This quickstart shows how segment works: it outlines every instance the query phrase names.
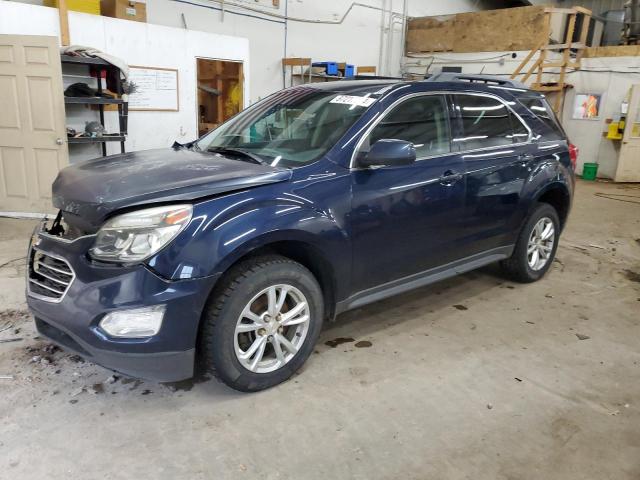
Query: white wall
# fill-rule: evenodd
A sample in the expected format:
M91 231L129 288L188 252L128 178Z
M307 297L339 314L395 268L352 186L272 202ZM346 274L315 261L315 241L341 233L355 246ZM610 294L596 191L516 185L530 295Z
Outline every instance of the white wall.
M212 0L147 0L148 22L179 27L183 26L182 14L189 29L243 36L249 39L252 67L248 75L252 88L251 102L255 101L283 87L281 60L284 56L310 57L317 61L345 61L357 65L373 65L378 67L378 74L399 75L400 61L403 49L401 24L397 22L391 31L391 45L387 40L391 6L393 11L401 14L403 10L403 0L362 0L358 2L375 8L355 5L341 24L314 23L295 21L294 18L326 22L340 21L352 2L348 0L282 0L279 8L273 8L271 0L247 1L243 3L283 17L286 12L290 19L286 24L286 54L285 49L285 24L283 18L268 16L227 4L224 16L220 10L220 3ZM407 0L408 16L436 15L478 10L478 2L474 0ZM383 5L387 11L383 18L381 9ZM263 19L251 18L243 15L254 15ZM381 43L381 24L384 37Z
M133 65L175 68L179 69L179 100L180 108L178 112L151 112L129 111L129 135L126 145L127 151L170 146L174 140L183 141L191 140L197 137L196 57L203 57L242 61L247 69L252 69L249 60L249 44L247 39L116 19L74 12L69 13L70 36L73 44L91 46L118 57ZM59 36L57 9L0 0L0 33ZM113 112L105 113L107 126L113 131L117 129L117 114ZM250 82L245 82L244 97L250 98ZM119 145L109 144L109 152L119 152ZM95 149L86 153L90 157L95 155ZM82 147L72 146L70 152ZM72 82L65 79L66 85ZM75 116L72 121L79 122Z
M70 13L71 41L75 44L87 44L120 56L132 64L180 68L181 111L176 114L131 112L128 149L148 148L159 143L168 144L175 139L189 139L196 135L195 104L194 55L240 60L231 47L240 36L249 40L238 47L251 61L245 68L248 89L244 98L251 103L283 87L282 56L311 57L315 60L347 61L356 65L376 65L380 74L399 75L403 48L401 15L404 8L404 0L359 0L349 11L351 0L282 0L279 7L273 7L272 0L225 0L224 13L218 0L147 0L147 24L74 13ZM0 33L26 33L58 35L57 10L0 0ZM481 9L483 2L476 0L406 0L408 16L442 15ZM260 11L230 5L234 3ZM27 0L36 4L42 0ZM390 22L395 13L396 22ZM285 12L289 18L285 25ZM297 20L324 22L312 23Z
M340 22L352 4L352 0L280 0L280 7L273 7L272 0L225 0L223 14L220 0L147 0L147 23L180 28L212 33L248 38L252 63L246 74L251 88L251 95L246 98L252 103L284 86L281 59L285 56L311 57L315 60L345 61L357 65L377 65L379 74L396 76L400 74L400 63L403 49L402 40L403 34L401 20L391 23L392 12L402 15L405 0L357 0L341 24L329 24L325 22ZM483 2L478 0L406 0L408 16L443 15L481 9ZM17 0L33 3L42 3L42 0ZM307 20L320 23L301 22L295 19ZM290 20L284 21L285 12ZM72 36L72 43L79 42ZM241 6L260 10L253 11Z
M616 171L620 142L606 139L602 134L608 130L606 119L619 120L621 104L625 99L631 86L635 84L640 84L640 57L602 57L582 59L582 71L576 72L570 75L568 80L573 86L566 96L563 114L563 122L569 138L580 148L578 172L582 172L582 165L587 162L598 163L598 177L613 179ZM595 120L572 120L572 111L576 93L596 93L603 94L600 119Z

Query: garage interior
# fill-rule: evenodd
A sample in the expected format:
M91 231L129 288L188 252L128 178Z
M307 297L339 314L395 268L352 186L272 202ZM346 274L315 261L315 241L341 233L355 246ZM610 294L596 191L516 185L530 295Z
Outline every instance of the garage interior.
M640 2L635 0L459 1L401 0L324 1L300 0L46 0L0 1L0 454L0 479L177 478L270 478L630 479L640 479L640 17ZM346 312L324 326L317 345L305 366L286 383L256 394L241 394L206 376L175 383L158 383L130 378L85 361L39 336L25 301L26 250L33 231L43 217L55 217L50 186L61 169L95 157L185 144L218 127L242 110L285 87L348 79L387 78L416 82L441 72L495 76L518 81L545 95L579 154L572 210L550 270L542 281L524 285L506 280L495 265Z

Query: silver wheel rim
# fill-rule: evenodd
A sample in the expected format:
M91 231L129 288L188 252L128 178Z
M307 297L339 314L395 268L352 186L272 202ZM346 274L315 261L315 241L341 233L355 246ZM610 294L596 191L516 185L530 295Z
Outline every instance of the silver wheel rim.
M554 225L551 219L547 217L542 217L535 225L529 239L527 249L527 258L529 267L535 271L542 269L548 262L551 256L553 250L555 239L555 230Z
M310 326L310 310L306 298L299 289L287 284L278 284L265 288L253 297L244 308L237 321L234 337L234 345L236 357L243 367L254 373L268 373L280 369L295 357L305 341Z

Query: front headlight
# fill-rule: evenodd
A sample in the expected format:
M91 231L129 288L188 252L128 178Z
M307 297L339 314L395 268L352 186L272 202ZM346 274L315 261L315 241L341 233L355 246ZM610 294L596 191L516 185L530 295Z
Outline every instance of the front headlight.
M90 251L91 257L98 260L127 263L141 261L153 255L175 238L186 226L192 217L192 205L173 205L139 210L117 216L110 220L99 230L94 245Z

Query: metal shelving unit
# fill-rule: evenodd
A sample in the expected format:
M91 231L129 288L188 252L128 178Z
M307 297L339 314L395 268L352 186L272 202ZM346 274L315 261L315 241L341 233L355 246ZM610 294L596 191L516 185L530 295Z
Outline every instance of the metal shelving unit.
M125 102L120 99L111 99L103 97L65 97L65 103L68 104L124 104Z
M114 73L117 79L115 95L119 98L109 98L100 96L92 97L71 97L65 96L65 105L97 105L99 112L100 123L104 126L105 122L105 105L117 105L117 109L119 124L119 132L111 134L106 134L101 137L67 137L68 144L91 144L96 143L101 145L103 157L107 155L106 146L106 142L120 142L121 152L125 153L125 143L127 132L127 127L128 107L127 103L121 99L123 91L119 69L115 66L99 58L61 55L61 63L66 64L83 65L89 68L90 72L95 73L97 80L97 92L99 96L102 92L102 73L105 72L105 74Z
M67 141L70 144L77 144L100 143L108 142L112 141L123 142L126 140L126 137L122 135L112 134L106 134L101 137L68 137Z

